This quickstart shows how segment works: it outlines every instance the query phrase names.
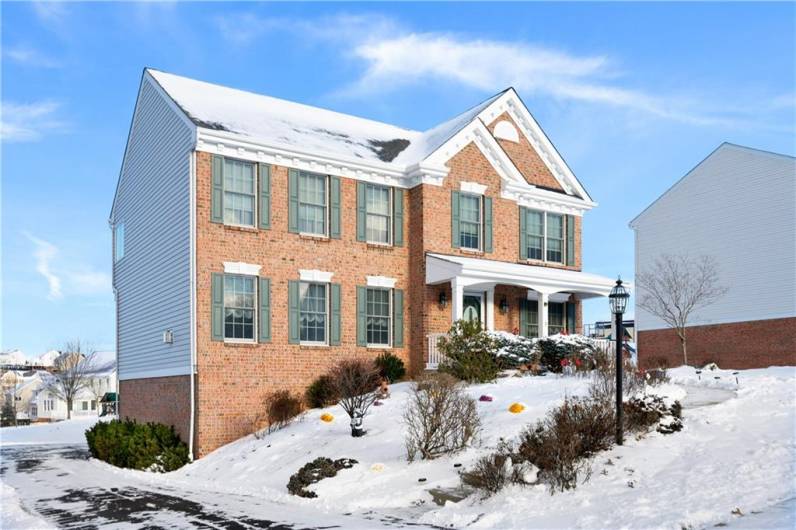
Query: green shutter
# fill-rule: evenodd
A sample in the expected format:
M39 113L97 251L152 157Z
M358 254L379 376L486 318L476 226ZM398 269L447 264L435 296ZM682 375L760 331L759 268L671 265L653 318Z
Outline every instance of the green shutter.
M524 260L528 259L527 248L527 222L526 209L523 207L519 207L519 222L520 226L519 231L519 237L520 259Z
M576 303L572 302L566 302L567 320L567 333L572 334L576 333Z
M528 306L528 300L524 298L519 298L520 326L520 330L519 334L522 336L526 336L528 323L529 323Z
M452 234L452 248L459 248L460 244L460 193L456 191L452 191L451 202L451 212Z
M356 302L357 322L357 334L356 338L357 342L357 346L367 346L366 310L367 304L367 287L357 286L357 298Z
M393 347L403 347L404 343L404 292L400 289L393 289Z
M288 231L294 233L299 233L298 224L298 195L299 191L298 178L298 171L294 169L289 169L288 174L288 194L289 198L288 221Z
M270 304L271 296L270 279L261 277L260 276L259 281L259 342L266 343L271 341L271 317Z
M484 251L489 253L493 252L493 221L492 198L488 197L484 197L483 201L484 213Z
M356 192L357 190L357 200L356 235L357 241L366 242L366 221L367 217L366 206L366 200L367 184L364 182L357 182Z
M331 294L330 329L330 345L340 345L341 341L341 284L331 284L330 287Z
M223 223L223 178L224 160L223 156L217 155L213 155L212 160L212 184L211 207L211 222L219 223Z
M393 246L403 246L404 242L403 232L404 216L404 189L393 188Z
M213 341L224 341L224 324L223 309L224 295L223 291L224 275L220 273L211 273L211 333Z
M575 266L575 252L574 235L575 223L574 216L570 215L566 215L566 229L567 233L566 246L566 264L569 266Z
M271 167L267 164L260 163L258 166L260 191L259 197L260 201L259 210L259 227L262 229L270 229L271 205Z
M336 176L330 176L330 186L330 229L329 234L331 238L340 239L341 235L341 214L340 210L341 204L341 187L340 178Z
M292 344L296 344L300 343L299 326L299 281L288 281L288 332L288 342Z

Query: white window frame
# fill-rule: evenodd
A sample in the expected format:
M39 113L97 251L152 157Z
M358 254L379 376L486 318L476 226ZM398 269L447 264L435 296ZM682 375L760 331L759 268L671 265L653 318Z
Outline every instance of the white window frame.
M114 263L120 262L124 257L124 250L125 236L124 222L117 222L114 226L114 230L113 237L114 245L113 249L114 253Z
M365 203L365 239L368 244L386 246L393 246L393 234L394 230L393 226L394 220L393 209L394 191L393 187L384 185L366 182ZM367 238L368 230L368 219L370 214L367 209L367 189L369 186L388 189L388 212L387 217L388 221L387 228L387 242L373 241ZM384 217L382 214L371 214L375 216Z
M526 261L550 263L565 265L567 262L567 216L556 212L550 212L531 208L527 208L525 214L529 211L542 213L543 228L542 247L542 258L538 259L527 257ZM562 259L559 261L549 260L547 252L548 250L548 236L547 232L548 224L548 215L556 215L561 217L562 221L562 251L561 249ZM527 254L527 229L526 231L526 240L521 242L526 248Z
M260 178L259 171L259 164L249 161L232 157L225 158L222 167L222 205L224 204L227 192L225 184L226 160L240 162L252 165L253 169L253 196L254 194L252 225L227 222L225 218L225 207L222 206L222 220L224 225L229 226L242 228L255 229L258 227L258 217L259 183ZM238 192L229 192L233 194Z
M302 173L313 176L322 177L324 180L325 193L324 210L324 233L306 232L299 230L300 235L311 237L329 238L331 221L330 206L330 176L318 173L307 171L298 171L297 180L296 184L297 188L296 214L297 222L300 228L301 222L300 218L301 208L301 179ZM313 204L312 206L319 206Z
M258 338L259 302L259 285L258 276L235 272L225 272L222 278L222 296L224 300L226 299L224 286L226 277L231 276L250 277L253 279L254 289L253 325L253 335L251 339L239 338L230 338L226 337L226 304L222 302L222 323L223 327L224 343L252 344L257 342Z
M459 226L459 247L461 250L473 252L481 252L484 244L484 199L483 195L471 192L461 192L460 197ZM462 223L473 223L470 221L462 221L461 216L461 197L470 197L478 199L479 209L478 234L478 247L468 247L461 244L461 229Z
M330 320L331 316L330 307L331 302L330 297L331 294L330 283L326 281L308 280L301 279L299 285L299 320L298 324L299 342L300 345L311 346L329 346ZM325 341L305 341L300 339L301 335L301 317L302 313L301 304L301 284L308 284L323 285L325 290L325 302L324 306L325 314L324 333Z
M365 295L366 297L365 327L366 341L368 336L367 321L368 317L367 306L367 294L368 290L377 290L387 292L388 300L388 325L387 323L388 340L386 344L373 343L367 342L367 347L381 349L392 348L393 340L393 320L394 316L393 301L393 288L388 287L372 286L367 286Z

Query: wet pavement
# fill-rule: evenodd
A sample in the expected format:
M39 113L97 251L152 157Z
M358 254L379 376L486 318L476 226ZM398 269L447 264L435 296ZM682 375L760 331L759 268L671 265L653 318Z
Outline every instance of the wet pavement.
M0 479L16 490L25 510L42 518L58 528L87 530L103 528L172 529L176 528L302 530L338 528L388 528L421 526L410 521L373 513L361 515L332 515L308 508L282 504L253 496L195 490L169 485L148 474L123 471L90 459L87 451L81 446L32 445L28 446L5 446L0 449Z

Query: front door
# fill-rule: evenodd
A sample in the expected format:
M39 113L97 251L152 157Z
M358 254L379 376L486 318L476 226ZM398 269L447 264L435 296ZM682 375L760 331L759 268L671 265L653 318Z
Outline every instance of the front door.
M463 298L463 306L462 319L468 321L475 321L483 323L482 308L482 303L483 295L475 295L465 294Z

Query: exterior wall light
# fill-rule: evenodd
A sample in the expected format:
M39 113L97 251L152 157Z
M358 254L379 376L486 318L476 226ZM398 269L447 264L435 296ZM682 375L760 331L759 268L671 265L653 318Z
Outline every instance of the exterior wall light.
M509 305L506 299L507 298L503 298L500 303L499 306L501 313L504 314L508 313L509 309Z
M444 309L448 306L448 301L446 293L443 290L439 295L439 304L440 308Z

